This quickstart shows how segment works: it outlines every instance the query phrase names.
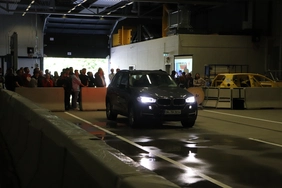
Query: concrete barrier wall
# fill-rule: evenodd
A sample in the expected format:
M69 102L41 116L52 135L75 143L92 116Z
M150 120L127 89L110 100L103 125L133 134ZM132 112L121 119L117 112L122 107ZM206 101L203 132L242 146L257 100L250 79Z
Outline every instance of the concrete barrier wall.
M260 108L282 108L282 88L280 87L276 88L245 88L246 92L245 93L245 104L247 109Z
M18 87L15 92L30 100L39 105L43 108L49 109L51 111L65 111L64 100L64 89L60 87L40 87L36 88ZM88 110L105 110L106 108L105 104L106 88L105 88L104 88L83 87L82 89L81 87L81 110L87 111Z
M232 93L230 89L226 88L223 89L222 87L220 90L219 88L219 93L218 97L217 108L232 108Z
M85 188L91 187L111 188L111 187L134 188L155 187L153 188L179 187L174 184L135 163L134 161L123 156L126 159L126 164L120 160L117 156L122 156L120 152L110 147L106 143L75 125L58 117L51 114L47 109L43 109L29 100L16 93L5 90L0 90L0 131L10 153L19 179L21 188L59 188L63 187L70 188Z
M208 87L204 87L203 89L205 94L204 100L202 104L204 108L205 107L216 107L217 105L219 93L219 89L217 88Z
M81 88L81 110L104 110L106 109L105 102L107 88L101 87L96 88L90 87L85 87Z
M16 87L16 88L15 92L30 100L44 108L48 109L51 111L63 111L65 110L64 99L64 89L61 87L39 87L35 88L21 87Z
M205 94L205 99L203 103L203 107L227 108L234 108L238 105L240 109L249 109L272 108L282 108L282 87L273 88L267 87L259 87L233 88L233 89L213 87L204 88Z

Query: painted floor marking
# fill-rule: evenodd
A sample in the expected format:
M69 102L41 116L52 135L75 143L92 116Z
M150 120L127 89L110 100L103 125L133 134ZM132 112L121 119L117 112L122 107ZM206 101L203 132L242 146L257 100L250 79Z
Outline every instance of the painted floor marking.
M245 116L244 116L233 114L226 113L213 111L208 110L204 110L204 111L212 113L216 113L219 114L232 116L237 117L248 119L256 120L261 121L272 123L278 124L282 124L282 122L269 120L264 119L256 118ZM247 138L254 141L263 143L279 147L282 147L282 145L266 141L258 139L252 138Z
M225 115L237 117L248 119L256 120L261 121L272 123L278 124L282 124L282 122L269 120L264 119L256 118L245 116L233 114L226 113L222 112L218 112L209 110L202 110L206 112L207 112L220 114Z
M109 134L109 135L116 136L118 136L116 134L108 130L93 124L90 122L86 120L72 114L67 112L63 112L66 113L68 115L73 117L84 122L89 124L94 127L103 131Z
M195 174L208 181L212 182L212 183L224 188L231 188L231 186L229 186L223 183L208 176L199 172L197 172L192 168L184 165L167 157L155 152L145 148L144 147L129 140L112 132L108 130L95 125L88 121L72 114L67 112L63 112L66 113L68 115L84 122L111 135L132 145L149 153L151 153L156 156L163 159L164 160L177 166L182 169L186 170L190 170L194 172Z
M266 141L258 139L253 138L249 138L249 139L254 141L263 143L275 146L280 147L282 147L282 145L280 144L278 144Z

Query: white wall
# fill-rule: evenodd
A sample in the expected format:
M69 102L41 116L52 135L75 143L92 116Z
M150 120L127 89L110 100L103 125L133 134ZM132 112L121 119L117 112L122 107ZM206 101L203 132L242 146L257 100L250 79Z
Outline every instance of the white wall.
M245 65L249 65L249 72L264 73L265 69L265 63L266 51L265 38L262 37L260 43L254 44L251 36L241 36L219 35L180 35L179 44L179 54L186 54L193 55L193 73L199 72L202 75L204 75L204 66L207 64L226 64Z
M169 56L171 57L171 62L173 62L173 56L178 54L178 36L174 35L176 36L172 36L159 39L155 39L148 41L121 46L112 48L111 51L111 68L115 68L128 69L130 65L135 65L135 69L160 69L165 70L165 59L163 55L164 52L169 52Z
M111 53L111 67L114 68L118 67L128 69L128 65L136 65L136 69L161 69L165 70L165 60L163 56L163 52L169 52L171 66L170 67L170 71L174 69L174 55L193 55L193 74L199 72L204 77L204 68L205 64L226 64L249 65L249 72L263 73L265 65L265 54L266 50L265 39L261 37L261 42L258 44L253 44L251 36L236 36L214 35L197 35L181 34L153 40L127 45L112 48Z
M30 15L28 14L24 16L24 17L19 14L15 14L13 15L0 15L0 56L3 56L7 54L10 54L10 38L11 36L15 31L18 35L18 56L24 56L24 57L28 56L27 51L27 47L34 47L35 49L36 43L38 47L38 51L42 54L43 54L43 22L38 15L36 20L36 15Z

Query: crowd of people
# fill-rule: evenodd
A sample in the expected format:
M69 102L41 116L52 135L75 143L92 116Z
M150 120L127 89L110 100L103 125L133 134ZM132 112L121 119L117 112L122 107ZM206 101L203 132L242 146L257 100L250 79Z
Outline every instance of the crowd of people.
M79 110L79 108L76 104L80 102L80 93L81 87L106 87L106 81L103 69L99 67L97 71L94 75L91 71L87 72L86 68L79 70L75 70L71 67L63 69L59 75L56 70L53 76L47 68L44 73L38 68L33 69L33 75L31 75L28 67L24 67L17 70L15 75L12 68L8 68L4 77L4 83L7 90L15 91L16 87L32 87L30 88L39 87L63 87L65 92L65 109L67 110L72 109Z
M197 87L206 86L206 82L205 79L202 78L199 73L196 73L194 77L195 78L193 78L191 73L188 73L180 71L179 71L178 75L177 73L174 69L173 71L172 69L171 76L179 86L184 87L182 88Z
M31 75L28 66L23 68L18 69L15 75L12 68L8 68L5 75L2 80L7 90L15 91L16 86L17 87L63 87L65 92L65 110L73 109L80 110L76 103L80 104L80 93L81 87L106 87L106 81L103 69L99 67L97 71L94 75L91 71L87 72L86 68L79 70L75 70L71 67L62 69L60 76L56 70L52 76L50 72L47 68L44 73L38 68L33 69L33 75ZM201 78L199 73L195 74L194 79L191 73L179 72L178 74L174 69L171 73L171 77L176 80L175 81L178 85L184 88L205 86L206 84L205 79ZM117 68L116 71L112 68L110 73L108 76L110 83L116 73L121 69Z

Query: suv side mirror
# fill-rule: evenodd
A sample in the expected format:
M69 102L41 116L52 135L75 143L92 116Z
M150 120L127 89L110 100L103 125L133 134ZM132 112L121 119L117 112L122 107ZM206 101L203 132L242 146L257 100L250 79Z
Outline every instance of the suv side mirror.
M181 88L185 88L184 84L179 84L180 89Z

